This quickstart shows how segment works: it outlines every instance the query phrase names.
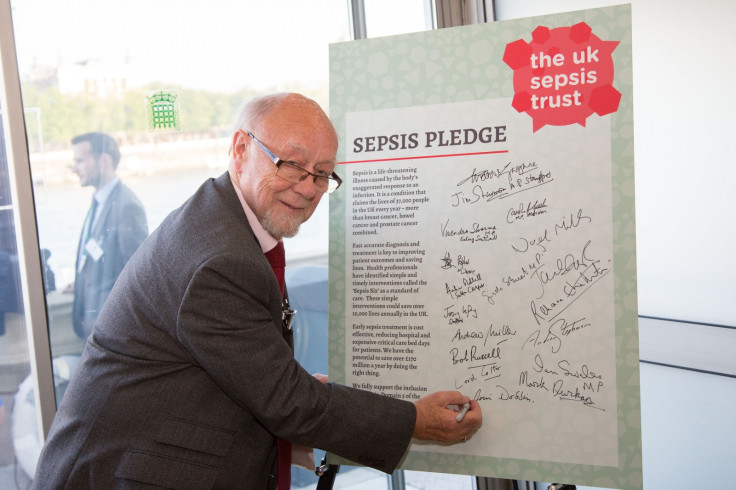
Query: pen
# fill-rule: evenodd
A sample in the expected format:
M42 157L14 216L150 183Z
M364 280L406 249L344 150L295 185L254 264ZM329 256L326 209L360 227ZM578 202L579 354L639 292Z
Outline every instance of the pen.
M470 406L470 403L465 403L459 411L456 416L456 420L457 422L461 422L466 414L469 410Z

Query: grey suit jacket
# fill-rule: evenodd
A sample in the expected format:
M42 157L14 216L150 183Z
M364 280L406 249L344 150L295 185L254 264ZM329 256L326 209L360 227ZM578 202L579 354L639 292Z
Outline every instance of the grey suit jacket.
M79 258L77 262L72 313L73 328L79 337L86 339L91 332L95 321L116 280L129 259L148 235L148 229L144 207L135 194L126 186L121 181L113 189L101 210L90 236L98 243L103 252L97 261L88 255L84 260L83 267L79 271Z
M417 415L412 403L332 384L322 384L299 366L281 332L280 290L227 175L208 181L180 208L172 213L138 250L121 274L98 320L50 430L34 479L34 488L168 488L200 490L211 488L274 489L276 477L276 436L307 446L320 448L386 472L392 472L407 448Z

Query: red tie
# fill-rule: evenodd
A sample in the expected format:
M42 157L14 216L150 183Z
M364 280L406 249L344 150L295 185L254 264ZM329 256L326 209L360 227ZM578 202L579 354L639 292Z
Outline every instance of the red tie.
M284 292L285 251L283 242L279 241L275 247L267 252L265 254L274 272L281 290L282 296Z
M280 438L277 440L278 448L278 490L286 490L290 489L291 477L291 442ZM285 254L283 242L279 241L276 246L265 254L273 270L278 282L282 296L285 288L284 269L285 271Z

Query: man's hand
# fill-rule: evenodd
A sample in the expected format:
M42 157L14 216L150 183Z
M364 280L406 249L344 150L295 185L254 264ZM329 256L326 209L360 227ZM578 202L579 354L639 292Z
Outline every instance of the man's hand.
M478 402L456 391L444 391L430 394L415 402L417 414L413 437L420 440L427 440L453 443L464 442L471 438L480 427L482 423L482 414ZM461 422L456 421L457 411L446 408L451 405L460 407L466 403L470 403L470 408Z
M313 451L313 448L293 443L292 444L292 465L297 466L310 471L314 471L315 467L315 463ZM323 383L328 383L328 376L323 374L316 373L312 376Z

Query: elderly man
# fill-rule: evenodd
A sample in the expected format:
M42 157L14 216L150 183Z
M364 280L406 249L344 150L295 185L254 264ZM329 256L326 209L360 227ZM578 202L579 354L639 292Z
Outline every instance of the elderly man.
M82 187L90 186L95 189L91 208L84 223L78 248L74 283L65 288L64 293L74 293L72 316L73 328L79 337L86 339L91 332L95 321L117 278L129 259L148 235L148 227L144 208L137 196L121 181L116 172L121 156L118 145L114 138L104 133L86 133L73 138L74 164L73 171L79 176Z
M35 488L94 488L261 489L288 488L288 477L279 477L279 460L288 461L288 441L310 447L318 447L387 473L394 470L413 438L458 443L472 436L481 424L481 410L475 401L462 423L446 405L470 402L458 392L438 392L413 403L320 381L302 369L292 355L288 325L283 321L279 262L266 255L283 255L281 238L294 235L301 224L311 216L323 194L340 185L335 173L337 138L329 119L314 101L296 94L275 94L247 103L233 138L229 172L206 182L184 205L172 213L144 243L120 276L98 321L54 421L34 479Z

